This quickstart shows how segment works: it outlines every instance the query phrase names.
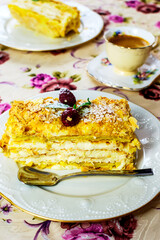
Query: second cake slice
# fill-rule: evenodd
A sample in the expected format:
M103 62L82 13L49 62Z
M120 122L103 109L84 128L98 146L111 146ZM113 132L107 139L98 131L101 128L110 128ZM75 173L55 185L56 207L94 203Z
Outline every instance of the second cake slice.
M27 28L32 30L36 32L52 38L60 37L64 37L71 31L78 32L78 28L80 27L80 13L76 7L73 7L63 3L59 1L49 0L40 0L36 1L30 0L12 0L10 4L8 6L10 11L12 15L19 23Z

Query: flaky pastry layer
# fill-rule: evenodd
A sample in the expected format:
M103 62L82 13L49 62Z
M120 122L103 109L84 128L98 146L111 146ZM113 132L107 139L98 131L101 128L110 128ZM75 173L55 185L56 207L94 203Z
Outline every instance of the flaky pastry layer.
M6 125L6 129L4 137L7 142L7 137L15 139L19 138L35 137L48 140L59 139L63 140L72 137L72 139L76 138L82 139L80 140L86 139L90 140L115 139L119 141L129 141L134 139L134 132L136 128L138 128L136 119L131 116L130 109L127 100L123 99L117 100L113 99L109 99L105 97L99 97L91 101L91 105L85 108L82 113L80 122L76 126L68 127L64 126L61 120L61 115L64 110L47 108L45 107L51 103L54 103L58 101L58 99L48 98L35 100L23 101L14 101L11 108L8 121ZM86 101L82 100L78 100L77 105Z

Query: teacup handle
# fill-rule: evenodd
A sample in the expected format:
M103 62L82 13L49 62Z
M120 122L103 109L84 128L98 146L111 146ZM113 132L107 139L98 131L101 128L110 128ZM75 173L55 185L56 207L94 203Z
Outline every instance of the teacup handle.
M155 41L152 46L152 50L156 48L156 46L157 48L160 43L160 37L158 36L156 36Z

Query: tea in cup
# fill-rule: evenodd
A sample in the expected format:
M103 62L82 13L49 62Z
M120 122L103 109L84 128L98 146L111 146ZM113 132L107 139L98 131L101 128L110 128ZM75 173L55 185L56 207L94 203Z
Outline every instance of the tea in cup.
M118 74L125 75L132 75L136 73L138 68L142 65L143 65L149 54L152 49L155 48L156 43L156 39L153 35L153 34L143 29L134 27L128 27L122 26L124 27L114 27L110 29L105 33L104 37L106 41L106 48L107 56L109 60L114 67L114 69Z

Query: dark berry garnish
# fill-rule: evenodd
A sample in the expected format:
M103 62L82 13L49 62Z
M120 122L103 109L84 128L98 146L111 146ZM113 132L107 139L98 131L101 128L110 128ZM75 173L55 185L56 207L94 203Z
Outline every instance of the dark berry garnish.
M66 104L72 107L76 102L76 99L72 92L68 89L64 88L63 87L60 91L59 96L59 101L64 104Z
M63 112L61 116L61 119L64 125L67 126L73 126L79 123L80 119L80 116L77 110L71 107L70 107L65 110Z

